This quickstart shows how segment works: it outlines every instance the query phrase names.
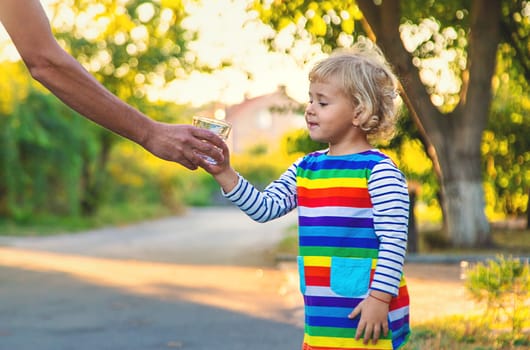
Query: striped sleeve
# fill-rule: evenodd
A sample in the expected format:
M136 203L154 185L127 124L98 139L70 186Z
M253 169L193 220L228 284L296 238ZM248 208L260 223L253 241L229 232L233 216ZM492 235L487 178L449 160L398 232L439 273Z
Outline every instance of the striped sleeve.
M373 206L373 216L375 232L380 242L377 265L371 287L373 289L397 295L402 274L406 251L408 228L409 206L409 198L406 180L403 174L388 158L374 166L368 181L368 188Z
M297 205L296 178L296 169L299 161L292 165L276 180L270 184L261 192L240 175L238 182L234 189L228 193L223 193L223 195L244 212L252 219L258 222L266 222L282 216L294 209Z

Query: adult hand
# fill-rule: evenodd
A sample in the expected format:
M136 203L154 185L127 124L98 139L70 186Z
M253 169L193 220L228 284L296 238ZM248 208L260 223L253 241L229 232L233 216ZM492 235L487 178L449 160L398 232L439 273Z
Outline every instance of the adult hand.
M205 154L219 162L223 162L224 158L221 150L225 144L223 140L212 132L207 130L198 128L191 125L182 125L154 122L152 129L145 135L145 139L141 143L143 147L157 157L170 161L176 162L191 170L197 169L202 160L198 153Z

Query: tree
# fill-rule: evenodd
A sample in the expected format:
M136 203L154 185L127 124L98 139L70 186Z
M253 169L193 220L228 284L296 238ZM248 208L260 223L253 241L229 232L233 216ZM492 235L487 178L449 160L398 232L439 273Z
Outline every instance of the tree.
M513 48L503 43L499 55L499 65L503 67L493 80L495 94L487 127L484 134L482 148L485 188L487 201L489 205L488 210L492 212L502 212L511 217L520 217L525 212L530 213L528 205L530 186L530 140L528 136L530 132L530 103L529 82L521 72L522 70L519 62L515 60L516 54ZM530 220L526 221L530 224Z
M97 152L98 146L94 125L67 107L54 96L46 92L24 72L25 68L21 62L0 64L1 70L9 73L3 81L7 86L3 91L12 93L3 94L0 98L0 126L2 131L0 161L3 165L0 169L0 217L9 217L18 220L24 220L37 215L51 212L61 215L75 215L80 213L80 201L83 194L79 181L83 162L89 163Z
M107 0L72 0L68 2L58 1L51 4L51 21L54 33L65 48L70 53L109 90L126 102L140 109L145 106L149 86L162 86L179 75L190 65L184 58L186 50L186 40L191 34L186 35L180 23L184 16L184 9L181 0L165 0L150 2L142 0L119 1ZM90 162L85 158L82 171L84 192L80 202L83 214L91 214L96 210L104 192L103 183L107 177L105 169L108 162L112 146L119 137L100 127L99 132L100 145L98 155Z
M441 188L441 202L447 233L454 246L473 247L490 244L490 228L484 212L484 196L481 165L481 144L483 133L487 125L492 94L492 78L495 72L498 48L503 38L501 30L502 20L512 22L513 16L502 16L502 11L507 5L499 0L443 1L375 1L371 0L345 1L330 0L321 2L297 0L288 2L278 1L271 2L257 1L255 5L265 23L269 23L278 31L293 25L299 30L295 33L301 37L308 31L327 53L337 46L348 46L355 36L365 35L377 42L395 68L402 85L401 95L420 134L420 138L429 157L432 161ZM444 90L440 87L442 72L430 66L434 58L443 54L452 56L448 63L459 87L458 91ZM520 16L527 5L524 1L510 1L511 8L516 8Z
M2 132L0 156L0 215L22 220L37 214L86 215L94 213L109 192L107 165L112 147L119 138L112 133L80 117L56 98L30 79L21 62L13 63L1 62L2 71L7 73L0 84L3 88L0 98L0 125ZM54 33L61 45L75 57L112 92L125 101L148 113L151 117L174 123L181 113L173 113L167 108L148 106L147 94L149 86L160 86L180 75L191 63L184 59L186 41L191 38L192 33L186 33L179 24L184 16L183 6L180 0L163 0L151 2L140 0L119 1L107 0L77 0L61 1L50 1L50 20Z

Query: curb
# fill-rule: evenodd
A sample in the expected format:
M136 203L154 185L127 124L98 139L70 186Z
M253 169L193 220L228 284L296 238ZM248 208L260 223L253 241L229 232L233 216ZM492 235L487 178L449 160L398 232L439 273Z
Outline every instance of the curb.
M483 262L491 260L496 260L498 256L496 255L475 255L471 254L467 255L455 255L433 254L406 254L405 263L434 264L459 264L462 262L469 262L474 263ZM275 260L277 263L286 262L296 262L296 256L289 254L277 254ZM517 259L523 262L530 263L530 256L512 256L512 258Z

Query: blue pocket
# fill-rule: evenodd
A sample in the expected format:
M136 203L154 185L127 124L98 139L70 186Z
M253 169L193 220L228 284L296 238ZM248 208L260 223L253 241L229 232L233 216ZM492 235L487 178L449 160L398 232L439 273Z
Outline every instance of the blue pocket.
M304 296L306 289L305 277L304 266L304 257L302 256L298 256L297 259L298 268L299 278L300 291Z
M332 291L341 296L352 297L362 296L366 294L369 288L370 274L372 263L372 259L366 258L354 258L332 257L331 262L331 277L330 284Z

